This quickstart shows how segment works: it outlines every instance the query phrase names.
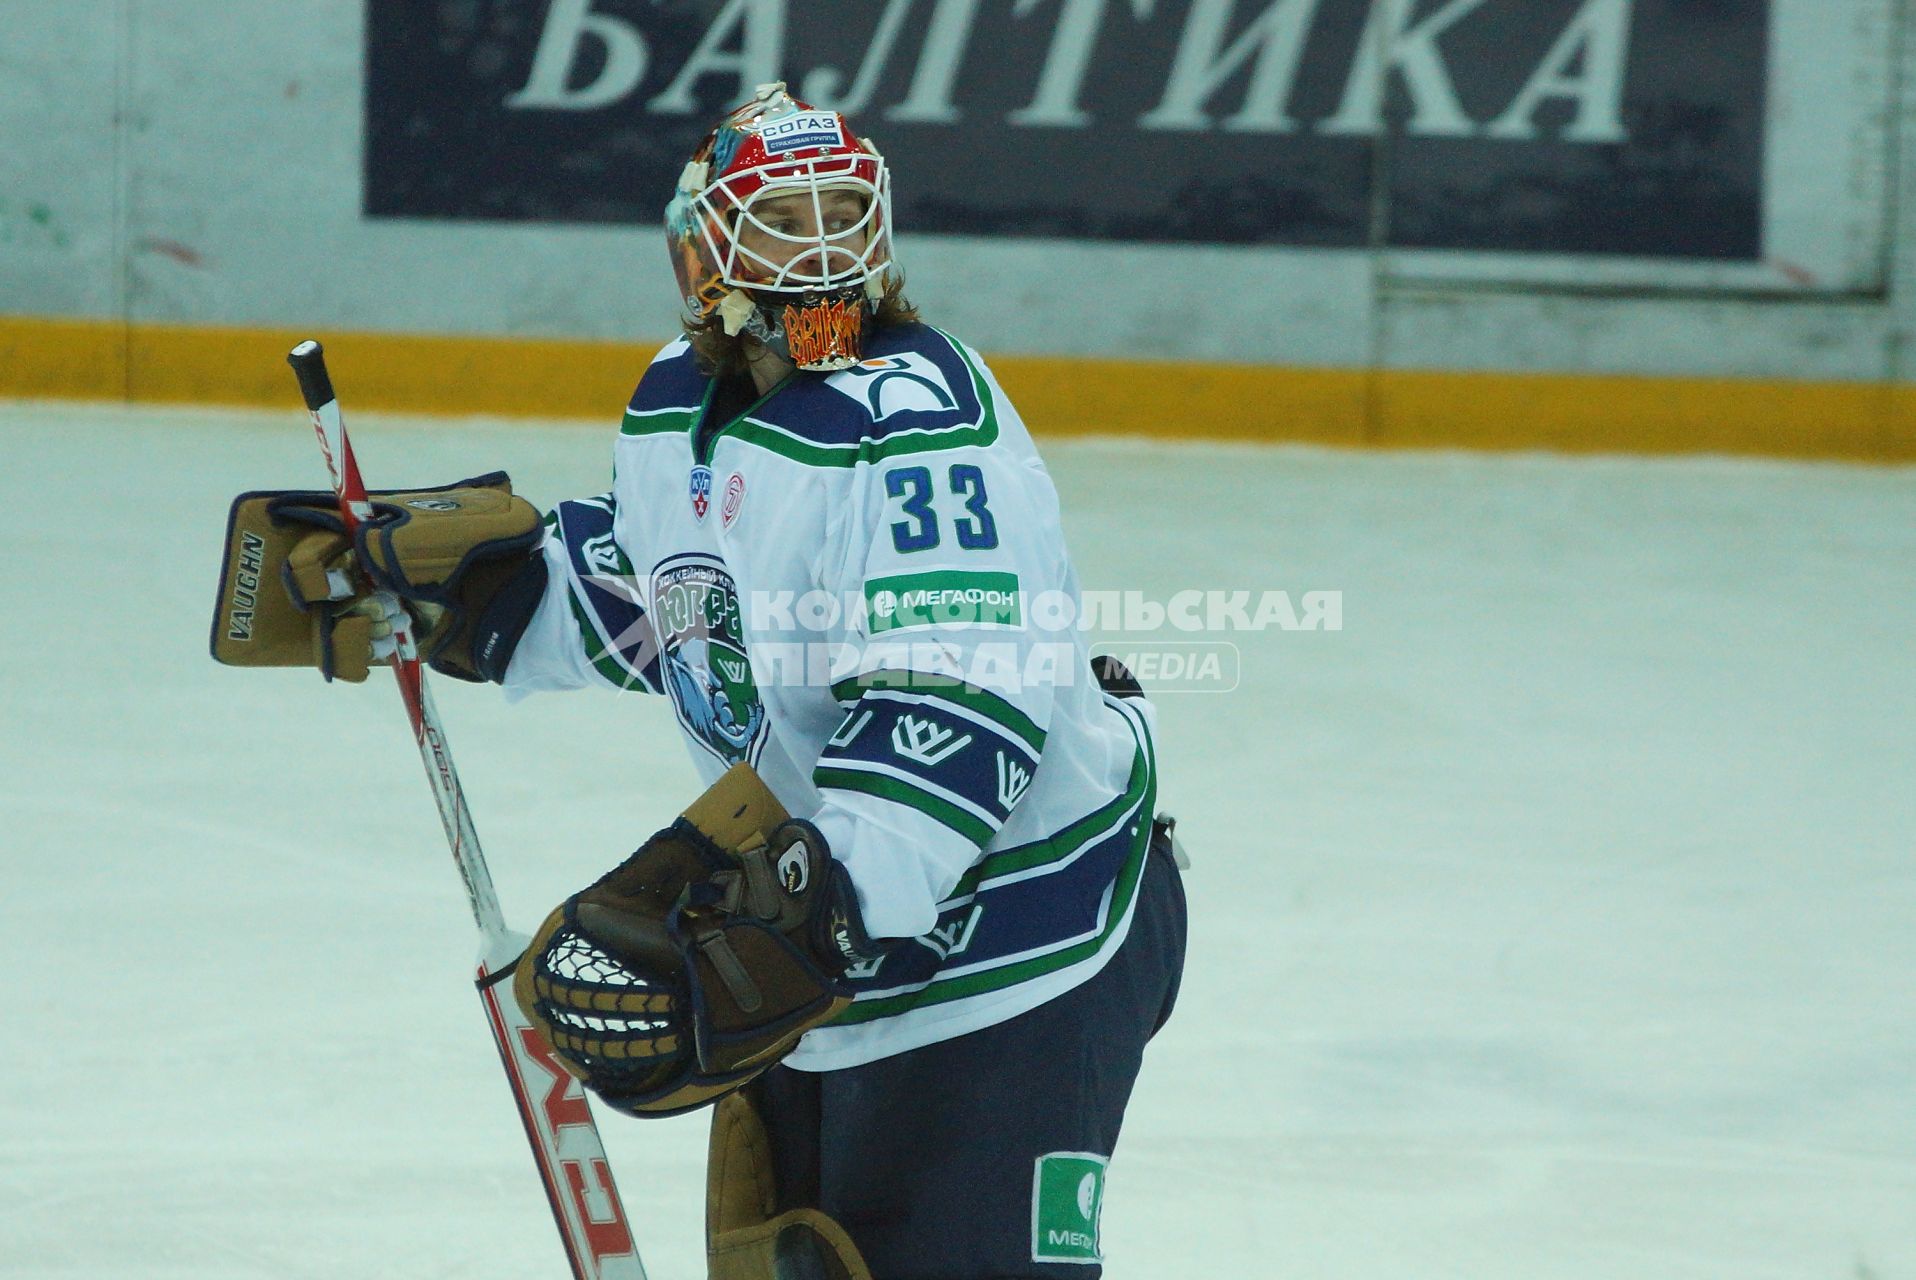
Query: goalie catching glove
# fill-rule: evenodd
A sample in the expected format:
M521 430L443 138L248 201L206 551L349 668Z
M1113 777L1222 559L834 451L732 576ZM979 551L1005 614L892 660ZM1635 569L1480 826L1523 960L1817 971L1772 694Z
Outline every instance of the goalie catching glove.
M211 647L215 660L239 666L316 666L328 680L364 681L371 664L393 653L392 631L402 605L410 614L419 651L435 670L467 680L500 680L545 584L540 513L513 492L507 474L499 472L436 488L372 493L372 515L349 537L332 492L272 491L241 494L232 505Z
M749 765L735 765L672 825L651 838L621 866L553 911L537 931L514 976L514 997L569 1071L613 1107L631 1115L665 1115L695 1108L730 1093L787 1055L804 1032L831 1019L850 1001L841 979L848 966L882 953L863 931L851 878L810 823L791 819Z

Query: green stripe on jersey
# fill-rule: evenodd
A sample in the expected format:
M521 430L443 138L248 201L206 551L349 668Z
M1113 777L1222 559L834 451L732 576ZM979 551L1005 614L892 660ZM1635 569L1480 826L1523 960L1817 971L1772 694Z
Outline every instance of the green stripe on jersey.
M1149 747L1141 741L1125 791L1110 802L1044 840L994 852L962 876L950 895L953 899L976 892L981 884L1050 863L1061 862L1110 830L1119 819L1137 806L1155 785L1154 769L1147 754Z
M694 405L687 407L677 407L639 412L627 408L621 424L621 436L640 436L689 433L699 416L702 406Z
M940 797L922 790L896 777L822 765L813 772L815 786L865 794L904 805L924 814L982 848L995 834L995 829L974 814Z
M980 421L937 429L892 431L880 439L867 439L847 444L821 444L798 435L763 419L745 416L726 427L722 434L767 450L806 465L821 467L851 467L904 455L966 447L986 447L998 440L999 424L991 391L979 369L956 340L935 329L959 358L969 374L980 409Z

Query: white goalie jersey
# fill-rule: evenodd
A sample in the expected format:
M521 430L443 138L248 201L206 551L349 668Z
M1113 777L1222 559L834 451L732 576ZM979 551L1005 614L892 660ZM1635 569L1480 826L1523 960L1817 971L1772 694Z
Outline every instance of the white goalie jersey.
M647 370L622 421L611 493L559 504L547 519L547 590L506 672L507 693L589 686L646 690L669 697L688 747L708 783L738 761L750 762L793 815L811 818L851 874L871 936L912 939L850 976L857 998L834 1022L807 1033L787 1065L814 1071L853 1066L1003 1021L1095 975L1126 935L1145 860L1156 782L1149 703L1105 695L1091 675L1054 489L1022 423L977 353L931 327L909 325L875 332L862 363L834 374L797 374L728 421L705 421L714 389L682 340L664 349Z

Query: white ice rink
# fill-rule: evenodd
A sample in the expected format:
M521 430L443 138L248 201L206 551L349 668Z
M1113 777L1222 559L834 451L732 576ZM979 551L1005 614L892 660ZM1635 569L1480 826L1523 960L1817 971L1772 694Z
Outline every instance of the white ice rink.
M1048 448L1085 586L1166 596L1189 587L1342 591L1342 632L1240 634L1244 682L1234 694L1163 697L1164 796L1194 853L1192 950L1179 1014L1152 1049L1112 1168L1103 1234L1113 1280L1222 1276L1323 1280L1914 1280L1916 1242L1916 471L1700 460L1655 462L1058 443ZM95 1280L530 1280L566 1272L468 977L474 933L390 679L326 688L314 673L226 670L206 654L225 510L240 489L325 486L289 377L286 413L1 404L0 963L0 1276ZM586 693L507 706L495 691L438 681L438 696L508 915L525 928L683 806L697 784L662 703ZM612 427L408 421L356 413L341 386L362 464L374 486L433 483L504 466L537 503L605 488ZM641 1123L610 1115L601 1124L653 1280L699 1276L704 1117Z

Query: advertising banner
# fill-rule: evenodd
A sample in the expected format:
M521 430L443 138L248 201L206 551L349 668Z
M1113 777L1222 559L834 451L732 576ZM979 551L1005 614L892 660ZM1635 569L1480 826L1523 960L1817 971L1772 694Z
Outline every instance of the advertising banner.
M1769 4L1654 0L834 0L472 0L430 5L368 0L366 30L364 213L375 218L655 224L694 145L717 116L765 81L783 79L806 101L847 111L892 162L899 224L914 231L1135 242L1460 250L1750 262L1762 257Z

